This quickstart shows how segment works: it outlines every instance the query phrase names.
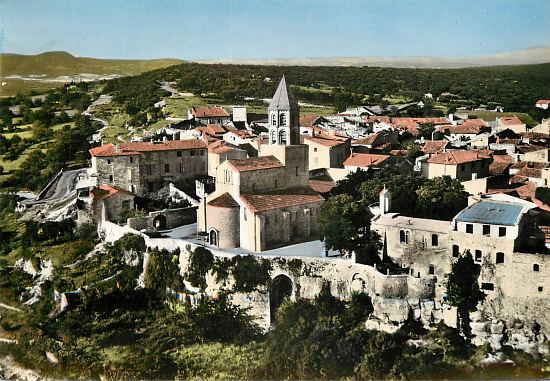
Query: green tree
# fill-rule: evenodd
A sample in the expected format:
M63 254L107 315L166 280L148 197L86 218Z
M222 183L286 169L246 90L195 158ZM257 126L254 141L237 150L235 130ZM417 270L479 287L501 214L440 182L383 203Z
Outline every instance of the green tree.
M468 336L470 333L469 320L469 312L475 310L478 303L484 299L485 295L479 288L478 279L480 272L480 265L476 264L473 259L471 254L468 250L464 255L462 255L452 264L452 268L446 279L447 299L451 305L458 307L458 311L461 321L461 331Z
M448 220L452 219L456 214L467 206L468 194L464 191L464 187L459 181L448 176L436 177L427 181L421 186L416 191L419 209L424 217Z

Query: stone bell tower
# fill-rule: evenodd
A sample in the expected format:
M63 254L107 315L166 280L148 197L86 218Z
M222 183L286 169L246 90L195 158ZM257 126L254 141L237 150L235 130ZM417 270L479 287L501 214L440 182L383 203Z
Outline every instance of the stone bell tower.
M269 135L268 142L271 145L294 145L299 144L299 108L297 103L288 89L284 75L283 76L268 108Z

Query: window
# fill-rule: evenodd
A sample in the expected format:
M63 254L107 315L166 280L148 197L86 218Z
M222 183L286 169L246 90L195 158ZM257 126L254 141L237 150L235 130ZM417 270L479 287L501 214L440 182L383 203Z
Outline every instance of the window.
M540 268L538 264L533 264L533 271L535 272L539 272L540 270Z
M277 122L276 116L274 112L272 115L271 122L271 124L274 126L276 126Z
M538 288L538 292L543 292L543 286L539 286Z
M452 248L452 253L453 257L458 257L460 253L460 250L458 245L453 245Z
M295 173L297 177L298 175L299 166L296 166L295 169Z
M432 234L431 240L431 244L432 246L437 247L438 245L438 235L436 234Z
M496 264L500 264L504 263L504 253L500 252L497 252L496 255Z
M483 225L483 235L490 235L490 225Z
M275 215L275 223L279 222L278 221L278 215Z
M481 250L475 250L475 261L477 262L481 262L482 258L482 254Z
M473 232L473 224L466 224L466 233L472 234Z
M182 157L182 151L177 151L177 157Z
M318 150L315 146L313 149L314 152L317 152Z
M278 181L276 180L275 179L274 188L277 188L278 186Z
M494 289L494 284L492 283L482 283L481 288L482 290L486 290L493 291Z
M178 167L179 173L182 173L183 171L183 163L179 163Z
M204 150L200 150L200 152L199 150L200 156L204 156L205 151Z
M410 231L401 230L400 233L400 243L403 244L409 244L410 240Z
M503 237L506 236L506 227L499 227L499 237Z
M165 173L169 173L170 172L170 168L169 164L165 164L164 167L164 169Z
M130 163L133 163L133 157L130 157L129 160Z
M109 158L107 161L107 164L111 164L111 160Z
M434 265L429 265L429 275L434 275L435 271L435 269Z
M243 208L243 220L246 221L247 221L247 218L246 209Z
M280 114L280 121L279 125L282 126L286 126L287 122L286 124L286 112L285 114L284 112Z
M109 182L112 183L114 179L113 176L114 175L109 175Z
M196 154L195 150L191 150L190 152L190 156L195 156Z

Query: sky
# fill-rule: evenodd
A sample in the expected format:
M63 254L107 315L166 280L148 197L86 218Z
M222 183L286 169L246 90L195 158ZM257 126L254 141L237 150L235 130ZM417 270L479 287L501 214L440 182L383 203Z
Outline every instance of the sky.
M3 34L0 38L2 52L33 54L56 50L67 51L77 56L105 58L176 58L192 60L209 59L341 57L481 56L536 47L550 46L550 0L287 0L0 0L0 10L2 14Z

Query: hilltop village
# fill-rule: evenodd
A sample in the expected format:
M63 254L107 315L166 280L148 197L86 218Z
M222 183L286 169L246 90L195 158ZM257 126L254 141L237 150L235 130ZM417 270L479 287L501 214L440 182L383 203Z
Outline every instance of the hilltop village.
M70 272L102 250L137 237L144 242L142 262L135 258L136 248L129 249L111 264L114 274L93 280L77 271L78 283L55 281L52 291L54 308L49 316L58 317L89 299L89 285L110 284L117 290L123 290L123 266L130 266L138 288L150 285L152 268L159 269L159 251L176 265L174 274L168 264L157 283L175 304L188 307L226 295L266 332L277 325L277 311L286 301L316 300L327 292L338 300L351 301L358 295L368 295L373 310L360 323L366 329L394 334L414 322L427 329L443 325L456 329L478 346L488 346L499 360L505 346L537 356L548 356L550 331L550 202L549 118L529 127L516 116L498 116L493 122L470 116L464 109L439 117L413 117L393 116L409 109L422 110L424 101L399 105L359 106L331 115L300 115L300 107L283 75L264 113L248 112L246 106L192 105L184 118L130 141L103 142L100 132L93 134L88 167L58 172L38 196L21 201L16 205L32 234L45 234L45 228L30 230L32 220L44 226L53 221L60 224L75 221L76 227L96 226L100 242L86 257L55 271ZM20 259L15 266L35 278L24 294L29 306L51 297L44 290L54 268L53 262ZM253 264L246 282L238 278L236 267L248 260ZM547 111L549 100L538 100L536 107ZM154 105L161 112L166 105L163 100ZM93 103L110 102L104 94ZM94 119L91 105L85 113ZM428 92L426 103L434 99ZM181 276L182 283L171 280Z
M550 242L550 208L546 191L550 177L548 150L549 119L530 129L516 116L497 117L492 123L457 112L444 117L391 117L383 107L356 107L329 117L300 116L300 108L283 76L263 118L249 118L245 107L196 106L189 109L188 119L156 132L149 140L100 145L90 150L91 167L80 173L76 188L79 200L78 221L95 220L105 240L112 241L127 233L143 235L151 247L184 249L201 246L222 257L247 254L267 258L300 258L316 268L313 274L290 274L282 269L273 270L271 276L282 288L269 298L254 293L241 300L268 327L283 296L314 298L325 281L330 282L334 296L348 299L353 292L366 292L375 299L375 310L367 324L378 329L394 331L412 314L426 324L438 320L456 328L460 323L457 309L446 302L446 278L458 258L468 253L480 267L479 287L485 295L471 324L478 343L489 342L498 349L503 342L525 350L545 353L549 350L542 338L550 333L550 287L548 246ZM362 212L371 216L369 228L381 237L376 260L365 263L354 251L338 251L323 242L319 224L320 210L338 182L363 171L370 174L385 171L412 178L437 179L444 175L459 182L468 196L467 204L455 215L444 218L420 218L399 208L404 204L385 185L377 201ZM421 142L421 151L411 155L401 144L407 137ZM210 278L205 292L213 295L225 286ZM539 100L537 107L548 107L548 100ZM155 200L165 205L161 208L153 207ZM187 284L191 293L200 291Z

